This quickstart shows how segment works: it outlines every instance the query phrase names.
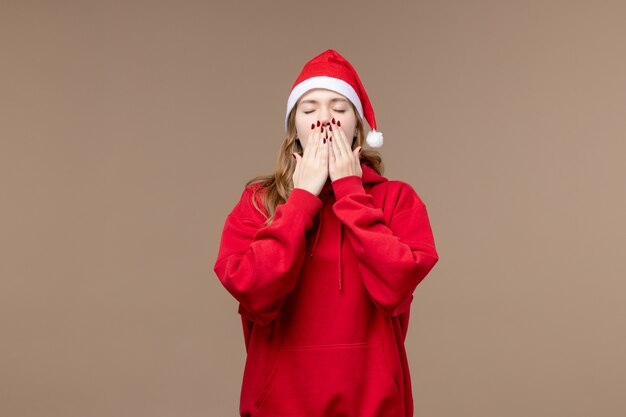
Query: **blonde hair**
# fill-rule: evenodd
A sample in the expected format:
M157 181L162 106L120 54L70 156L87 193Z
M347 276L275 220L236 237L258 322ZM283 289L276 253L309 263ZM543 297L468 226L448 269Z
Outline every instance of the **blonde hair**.
M303 150L300 141L296 139L297 133L295 125L295 116L298 105L296 104L288 116L286 136L283 140L277 156L277 160L273 174L256 176L248 181L245 186L247 187L253 184L259 184L253 189L252 202L255 208L266 218L265 225L272 223L277 206L287 200L293 189L293 174L296 167L296 161L293 157L294 151L302 156ZM357 122L355 130L356 136L351 148L353 150L359 146L363 146L360 152L360 162L369 166L379 174L383 174L384 168L380 154L375 150L364 146L365 140L365 128L361 117L353 104L351 103L353 112L356 116ZM261 190L265 190L260 195L260 200L264 208L265 212L257 205L257 193Z

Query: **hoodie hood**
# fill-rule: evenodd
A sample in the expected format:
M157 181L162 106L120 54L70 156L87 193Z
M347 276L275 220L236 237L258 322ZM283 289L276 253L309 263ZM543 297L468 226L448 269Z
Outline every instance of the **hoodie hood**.
M317 216L319 219L311 252L309 256L313 256L317 247L325 215L325 208L327 204L334 204L335 200L334 192L331 179L328 178L318 197L322 200L323 205ZM389 180L377 173L374 169L363 163L361 163L362 174L361 179L363 187L366 191L375 184L387 181ZM342 288L342 254L343 226L340 220L338 223L339 230L338 237L338 251L339 255L338 264L338 287L340 291Z

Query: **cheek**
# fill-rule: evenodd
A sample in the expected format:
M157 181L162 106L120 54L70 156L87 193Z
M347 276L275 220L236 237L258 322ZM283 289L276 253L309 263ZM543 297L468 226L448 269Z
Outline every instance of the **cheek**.
M307 139L305 138L301 138L299 139L300 141L300 145L301 143L302 150L306 149L307 143Z
M308 134L309 131L311 131L311 121L305 118L300 118L300 119L296 121L296 128L300 136Z
M342 121L342 127L346 135L352 137L356 134L356 120L354 117L350 117L343 120Z
M355 123L349 125L344 128L344 131L349 140L351 141L352 139L356 134L356 125Z

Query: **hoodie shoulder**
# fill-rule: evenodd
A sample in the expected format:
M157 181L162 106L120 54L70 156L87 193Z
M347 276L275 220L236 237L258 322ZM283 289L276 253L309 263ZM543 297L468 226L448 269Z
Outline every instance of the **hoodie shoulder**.
M383 190L384 199L392 205L394 213L400 213L417 207L424 206L424 203L412 185L405 181L394 179L389 179L379 174L372 168L367 165L362 163L363 177L363 182L370 184L371 189L378 189Z
M267 219L267 214L263 204L261 196L265 190L265 188L261 186L261 183L254 183L244 187L241 193L240 198L232 212L231 215L236 215L246 219L260 219L264 220ZM257 208L253 203L253 199L255 200ZM262 212L258 212L260 208Z
M408 182L400 180L389 180L385 182L387 189L387 198L391 198L395 200L394 209L394 213L398 214L418 207L425 206L424 202L413 186Z

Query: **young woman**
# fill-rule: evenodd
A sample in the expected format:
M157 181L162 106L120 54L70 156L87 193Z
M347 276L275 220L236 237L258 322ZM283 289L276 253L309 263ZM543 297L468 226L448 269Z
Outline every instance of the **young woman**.
M413 403L409 371L404 344L413 292L437 262L438 258L425 205L409 183L383 178L381 157L375 150L363 147L364 141L372 148L382 146L382 135L377 132L373 109L357 73L349 62L334 50L328 49L305 64L289 95L285 122L286 136L281 145L276 167L272 175L252 179L246 185L237 204L226 219L214 271L224 286L239 303L247 354L240 399L240 416L245 417L328 417L409 417L413 415ZM365 138L364 118L372 129Z

